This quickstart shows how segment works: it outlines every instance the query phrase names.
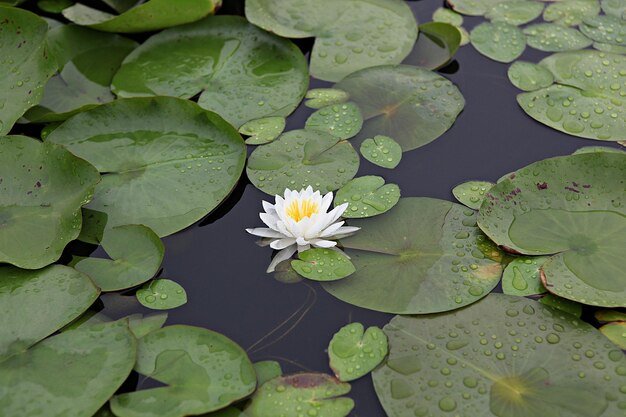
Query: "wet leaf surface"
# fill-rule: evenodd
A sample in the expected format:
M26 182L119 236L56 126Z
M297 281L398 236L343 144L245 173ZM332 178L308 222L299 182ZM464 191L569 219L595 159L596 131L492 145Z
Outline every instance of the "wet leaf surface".
M569 0L562 2L555 2L547 6L543 14L544 21L553 22L567 26L575 26L580 24L586 16L592 16L597 15L600 11L600 3L596 0Z
M496 61L506 63L511 62L518 58L524 51L526 44L523 33L518 27L501 21L496 21L491 23L482 23L474 28L470 33L470 39L472 44L477 51L489 58Z
M267 117L250 121L246 123L239 128L239 133L249 136L245 141L246 144L251 145L260 145L268 143L276 139L283 131L287 122L284 117L273 116L275 117Z
M554 76L549 70L542 66L530 62L520 61L515 61L509 68L507 74L509 79L514 86L525 91L533 91L550 86L554 81Z
M158 310L173 309L179 307L187 303L187 295L184 289L180 284L168 279L157 279L144 285L141 289L137 290L136 296L138 301L147 308Z
M452 190L452 193L457 200L462 204L477 211L484 199L486 194L495 184L485 181L469 181L458 185Z
M357 135L362 128L363 120L359 107L353 103L348 102L341 104L335 104L323 107L310 115L305 124L305 129L319 131L327 133L340 139L348 139Z
M361 144L360 151L363 157L370 162L381 167L389 169L393 169L399 164L402 157L402 148L395 140L389 137L381 135L377 135L372 138L365 139Z
M351 323L341 328L333 337L328 347L328 351L330 362L330 366L338 379L341 381L352 381L368 374L382 362L388 353L388 348L387 337L380 328L372 326L365 330L364 326L360 323Z
M513 1L503 1L495 4L485 15L486 18L492 21L502 21L517 26L525 24L534 20L542 14L545 5L540 2L525 0L517 0Z
M385 184L383 177L373 176L366 176L353 179L337 191L334 202L335 207L348 202L348 207L343 214L343 218L362 218L375 216L386 212L398 203L400 196L400 188L395 184Z
M503 273L502 280L502 289L505 294L519 296L528 296L542 294L548 292L541 281L540 270L541 266L549 257L535 256L537 257L519 257L514 259L508 264Z
M342 279L354 273L355 269L349 258L342 253L336 250L319 248L314 248L298 253L299 260L291 260L291 267L301 276L314 281L333 281Z
M523 31L526 36L526 39L529 46L542 51L551 52L557 52L575 50L586 48L592 44L592 40L583 35L579 30L558 24L554 23L539 23L533 25L527 26Z

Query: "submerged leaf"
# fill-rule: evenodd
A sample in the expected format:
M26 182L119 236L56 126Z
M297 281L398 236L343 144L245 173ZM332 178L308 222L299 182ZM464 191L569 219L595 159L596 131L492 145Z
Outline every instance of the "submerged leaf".
M366 375L378 366L384 359L388 352L388 348L387 337L380 328L372 326L365 330L361 323L351 323L341 328L333 337L328 347L328 353L330 361L330 366L338 379L341 381L351 381Z
M381 177L377 176L364 176L353 179L337 191L334 202L335 207L348 202L348 208L343 212L343 217L348 218L363 218L375 216L386 212L396 205L400 198L400 188L395 184L385 184L385 180Z

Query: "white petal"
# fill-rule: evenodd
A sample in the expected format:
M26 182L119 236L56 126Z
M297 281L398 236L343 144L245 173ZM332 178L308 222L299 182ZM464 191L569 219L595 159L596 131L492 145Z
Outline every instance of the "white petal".
M296 239L292 238L283 238L281 239L275 240L271 242L270 246L272 249L281 250L288 247L293 245L296 243Z
M309 245L309 241L308 241L302 237L298 237L296 240L297 245L300 246L305 246Z
M278 205L284 205L285 201L281 196L277 195L275 197L275 206Z
M266 213L271 215L275 215L276 211L274 205L268 202L264 201L262 201L262 204L264 209Z
M330 248L336 246L337 242L326 240L319 239L315 239L310 242L312 246L322 248Z
M245 230L247 231L247 232L253 235L262 237L267 238L284 238L285 236L281 233L272 229L266 228L249 228Z
M322 231L318 232L318 236L315 237L327 237L333 235L336 231L337 230L341 228L345 222L344 221L340 221L332 224L326 228Z
M284 222L280 221L279 220L276 224L276 227L278 231L287 237L295 237L291 231L286 227Z
M296 245L288 247L278 252L274 257L268 267L266 271L268 273L274 272L276 266L283 261L287 260L287 259L291 258L296 251Z
M348 203L344 203L339 206L335 207L332 211L328 213L329 216L332 220L328 224L333 223L340 217L347 208L348 207Z
M333 200L333 193L329 192L322 198L322 202L320 208L320 212L325 213L327 212Z
M259 216L262 221L271 229L279 231L276 226L277 221L278 219L274 216L271 215L267 213L260 213Z
M337 229L341 227L345 223L342 221L328 226L326 222L319 221L315 226L309 229L305 235L307 238L311 239L319 237L325 237L329 235L324 233L328 233L332 234Z
M345 236L353 233L361 229L357 227L348 226L344 226L337 229L331 232L327 232L330 228L330 227L320 234L320 237L328 237L335 236L333 237L341 236Z
M297 245L297 248L298 252L302 252L310 249L310 245L308 244L304 245Z

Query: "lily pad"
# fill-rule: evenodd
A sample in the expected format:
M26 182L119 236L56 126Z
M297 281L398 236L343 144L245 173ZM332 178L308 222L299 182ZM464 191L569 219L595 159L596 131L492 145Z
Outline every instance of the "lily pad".
M342 279L354 273L355 269L348 257L339 251L331 249L315 248L298 253L299 260L291 260L291 267L301 276L314 281L333 281Z
M347 92L351 100L360 107L364 121L363 127L357 138L357 142L380 135L391 137L406 151L418 148L431 142L447 131L452 125L465 104L463 97L455 85L445 78L431 71L406 65L382 66L367 69L351 74L335 85L335 87Z
M521 61L515 61L509 68L507 75L512 84L519 89L526 91L533 91L550 86L554 81L554 75L547 69L540 65L529 62Z
M107 13L79 3L63 10L63 16L76 24L107 32L128 33L153 31L196 21L215 12L217 7L221 4L221 0L149 0L140 4L118 15Z
M412 51L409 55L402 63L432 70L440 68L448 64L460 47L461 41L461 33L458 28L448 23L438 22L427 22L419 26L420 33L417 41Z
M249 136L249 138L245 140L245 143L251 145L260 145L268 143L276 139L283 131L287 122L284 117L275 116L273 117L267 117L250 121L246 123L239 128L239 133Z
M526 296L542 294L548 292L541 281L540 272L541 265L549 258L538 256L536 257L519 257L514 259L508 264L503 273L502 280L502 289L505 294L520 296Z
M402 148L395 140L389 137L381 135L377 135L372 138L365 139L361 144L360 151L364 158L374 164L384 168L391 169L395 168L399 164L402 157Z
M339 81L347 75L364 68L387 64L398 64L409 54L416 40L418 31L416 19L408 5L402 0L316 0L248 0L245 4L245 13L248 20L255 25L284 37L293 38L316 38L311 54L310 72L313 77L328 81Z
M432 20L436 22L441 22L450 24L454 26L459 27L463 24L463 16L450 9L440 7L436 9L432 16Z
M341 328L333 337L328 347L328 351L330 362L330 366L338 379L341 381L351 381L366 375L378 366L385 358L388 352L388 348L387 337L380 328L372 326L365 330L361 323L351 323Z
M256 385L256 380L253 366L243 349L223 335L205 329L189 326L173 325L149 333L138 341L138 355L135 371L167 385L155 388L121 394L111 398L111 409L117 417L179 417L206 413L223 408L253 392Z
M598 0L568 0L566 1L558 1L551 4L544 10L543 17L546 22L553 22L567 26L572 26L579 25L585 17L599 14L600 10L600 5Z
M348 278L332 283L324 283L323 287L334 296L348 303L373 310L402 314L425 314L455 309L472 303L483 297L498 284L502 270L500 262L501 253L480 231L476 225L476 212L463 206L446 201L427 198L403 198L391 211L372 219L354 220L349 225L362 228L353 236L340 241L356 268L356 272Z
M322 108L313 113L307 120L304 129L325 132L340 139L348 139L357 135L362 128L363 120L359 107L355 103L347 102L348 103L330 105Z
M348 208L343 212L343 217L348 218L363 218L375 216L386 212L396 205L400 198L400 188L395 184L385 184L385 180L381 177L377 176L364 176L353 179L340 189L335 196L334 205L337 206L348 202Z
M517 26L525 24L534 20L541 15L544 8L543 4L537 1L519 0L513 1L505 1L495 4L485 15L486 18L492 21L502 21Z
M187 303L187 295L183 287L171 280L167 279L157 279L146 284L140 289L136 293L137 300L143 305L148 308L157 310L174 309Z
M579 148L572 154L591 153L603 152L618 153L625 153L625 151L618 148L614 148L602 146L587 146Z
M76 263L75 268L91 277L98 286L104 291L116 291L136 286L152 278L159 270L164 254L164 247L158 236L150 229L142 225L125 225L106 230L102 240L101 245L111 259L105 259L89 257Z
M75 1L69 0L39 0L37 3L37 7L43 11L50 13L61 13L64 9L73 5Z
M576 29L553 23L541 23L527 26L523 31L526 36L526 39L529 46L542 51L551 52L568 51L582 49L592 44L592 40L588 38Z
M593 48L598 50L601 51L616 54L626 54L626 47L622 46L615 45L598 42L594 42L593 44Z
M484 15L500 3L514 1L512 0L447 0L448 5L450 5L456 12L461 13L465 15L476 16L480 16Z
M81 225L80 207L90 200L97 182L100 178L95 168L83 160L76 157L62 147L48 142L44 143L24 136L0 136L0 223L2 230L0 237L0 261L29 269L41 268L59 259L66 244L78 236Z
M260 361L253 364L257 379L257 385L260 386L266 382L272 379L282 376L282 370L280 365L278 362L271 360L267 360L265 361Z
M172 96L188 99L200 94L197 103L202 107L217 113L237 128L249 121L270 116L287 116L295 109L305 94L308 84L308 72L305 58L299 49L289 41L265 32L237 16L215 16L187 25L169 29L152 36L126 58L113 80L112 89L119 97L154 96Z
M626 322L613 322L615 323L610 323L603 326L599 329L601 333L605 335L608 339L621 349L626 349Z
M349 95L344 91L332 88L318 88L309 90L306 94L305 106L315 109L320 109L320 108L336 104L341 104L347 102L349 99Z
M328 375L315 373L301 373L272 379L261 386L255 393L250 404L245 410L246 415L252 417L271 417L301 415L305 416L313 414L326 417L346 417L355 405L351 399L341 396L348 393L351 388L349 384L337 380Z
M556 296L552 294L548 294L539 300L540 304L541 303L580 318L582 314L582 305L576 302Z
M41 100L46 82L55 73L57 66L56 61L50 54L46 44L48 25L45 20L30 12L17 8L0 5L0 13L2 20L0 27L0 36L2 40L0 47L0 54L3 58L0 62L0 115L0 135L5 135L10 131L13 125L27 110L35 105Z
M553 128L572 135L592 139L618 141L626 138L626 118L620 116L623 112L622 105L626 91L626 85L618 81L626 76L626 56L589 50L558 53L543 59L539 64L552 72L556 83L549 87L532 92L518 95L517 100L524 111L534 119Z
M139 314L134 314L127 317L129 323L129 327L134 336L139 339L151 332L162 328L168 317L168 313L159 313L146 316Z
M626 22L624 19L609 15L601 15L597 16L587 17L583 19L583 23L580 25L580 29L583 34L597 42L619 46L626 47Z
M475 49L483 55L495 61L506 63L511 62L516 59L523 53L526 43L523 32L516 26L500 21L496 21L491 23L485 22L475 27L470 33L470 40Z
M531 300L499 294L492 294L483 300L465 309L443 314L424 316L396 316L384 329L391 347L387 363L373 372L374 387L388 417L472 415L484 417L532 417L565 416L605 417L623 415L620 405L626 396L621 388L626 381L626 357L590 325Z
M72 117L48 136L46 143L59 143L76 155L92 163L103 174L101 183L96 187L94 199L86 208L108 214L107 228L129 224L142 224L152 229L160 236L166 236L187 227L204 216L220 204L229 194L236 184L243 169L246 148L239 134L221 118L189 101L166 97L117 100Z
M625 322L626 320L626 313L621 311L604 309L606 310L599 310L594 313L595 319L602 323L612 322L616 321Z
M323 192L336 190L344 185L355 176L359 165L359 159L358 155L350 143L339 139L327 133L308 130L295 130L283 134L280 138L269 144L255 149L249 158L246 170L249 180L260 190L271 195L282 195L286 188L293 189L302 189L310 185Z
M492 188L480 209L478 222L482 230L498 244L522 254L531 255L553 255L541 266L543 283L551 293L577 302L610 307L626 305L626 278L622 272L626 266L621 250L626 244L626 203L624 189L626 178L626 154L601 152L580 154L553 158L537 162L519 170Z
M484 199L486 194L495 184L485 181L470 181L457 185L452 191L454 197L462 204L477 211Z
M601 7L605 14L614 16L623 19L626 15L626 0L601 0Z

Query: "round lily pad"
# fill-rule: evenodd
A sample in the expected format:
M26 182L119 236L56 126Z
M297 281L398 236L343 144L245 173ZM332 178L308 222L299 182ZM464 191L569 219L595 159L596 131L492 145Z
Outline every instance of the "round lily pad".
M117 100L74 116L49 134L46 143L59 143L76 155L92 163L103 175L88 209L108 214L107 228L128 224L142 224L152 229L160 236L166 236L187 227L207 214L226 198L237 182L243 169L246 148L239 134L221 118L189 101L166 97Z
M361 144L360 151L364 158L374 164L384 168L393 169L399 164L402 157L402 148L395 140L389 137L381 135L377 135L372 138L365 139Z
M464 20L463 16L450 9L440 7L436 9L432 16L432 21L439 22L448 23L454 26L458 27L462 25Z
M622 388L626 382L626 356L593 327L575 318L531 300L499 294L492 294L483 300L465 309L445 314L425 316L396 316L384 329L391 347L387 363L373 372L374 387L388 417L443 416L468 415L486 417L532 417L565 416L608 417L623 416L622 404L626 398Z
M571 52L557 53L542 60L539 64L552 72L555 78L555 84L537 91L518 95L517 100L524 111L536 120L553 128L575 136L601 140L617 141L626 139L626 120L623 116L622 102L626 93L626 85L619 80L626 78L626 56L588 50Z
M286 188L298 190L310 185L323 192L336 190L341 187L356 175L359 164L359 159L358 155L350 143L339 139L327 133L309 130L295 130L283 134L280 138L269 144L258 148L250 155L246 170L249 180L260 190L271 195L282 195Z
M485 22L475 27L470 33L470 39L472 44L477 51L489 58L496 61L506 63L511 62L519 57L524 51L526 44L523 32L517 27L508 23L500 21L490 22L492 23Z
M381 177L377 176L364 176L353 179L337 191L334 202L335 207L348 202L348 208L343 212L343 217L348 218L362 218L375 216L386 212L396 205L400 198L400 188L395 184L385 184L385 180Z
M298 253L299 260L291 260L291 267L300 275L308 279L316 281L335 281L346 277L354 273L355 269L350 260L346 255L336 250L320 248L315 248Z
M200 94L197 104L206 109L216 112L233 125L238 127L249 121L270 116L287 116L295 109L305 94L308 84L308 72L305 58L299 49L291 42L261 30L239 16L216 16L207 18L195 23L165 30L151 37L127 57L112 81L112 90L120 97L153 96L172 96L188 99Z
M337 378L341 381L351 381L366 375L378 366L388 354L388 346L387 337L379 327L369 327L366 331L361 323L350 323L339 330L333 337L328 347L328 353L330 361L330 366Z
M187 303L187 295L183 287L171 280L167 279L157 279L146 284L140 289L136 293L137 300L143 305L148 308L157 310L172 309L182 306Z
M498 244L522 254L533 255L552 255L542 266L542 279L548 291L565 298L587 304L606 306L626 306L626 278L622 272L626 265L621 251L626 243L626 196L623 191L626 180L626 154L601 152L580 154L553 158L537 162L519 170L492 188L480 209L478 222L482 230Z
M626 322L613 322L615 323L610 323L603 326L599 329L601 333L605 335L608 339L621 349L626 349Z
M306 94L305 106L315 109L320 109L320 108L336 104L341 104L349 100L349 95L344 91L332 88L318 88L309 90Z
M464 106L464 99L457 87L445 78L431 71L406 65L372 67L351 74L334 86L350 94L350 100L358 105L361 110L364 121L362 130L357 137L357 142L380 135L388 136L398 142L404 151L415 149L433 141L449 129Z
M519 257L514 259L508 264L503 273L502 280L502 289L505 294L520 296L526 296L542 294L547 292L541 281L540 273L540 269L542 265L549 257L538 256L536 257Z
M572 315L576 317L580 318L582 314L582 305L576 302L560 297L556 296L553 294L548 294L540 298L539 302L543 304L554 308Z
M420 33L413 49L409 56L403 62L403 64L417 66L422 68L434 70L442 67L449 63L460 47L461 41L461 33L458 28L448 23L440 22L427 22L419 26Z
M478 16L484 15L491 10L500 3L505 2L510 2L514 0L447 0L447 4L451 6L456 12L461 13L465 15Z
M248 0L245 4L246 18L255 25L284 37L295 38L316 38L311 55L310 72L314 77L328 81L339 81L347 75L364 68L387 64L398 64L409 54L417 37L417 22L409 6L402 0L378 0L374 2L367 0Z
M609 15L601 15L597 16L584 17L582 25L580 25L580 29L583 34L597 42L625 47L626 47L626 22L624 19Z
M539 23L527 27L523 29L528 45L538 50L549 52L556 52L582 49L592 44L592 40L588 38L576 29L553 23Z
M505 1L495 4L485 15L486 18L492 21L502 21L517 26L522 25L534 20L541 15L545 5L540 2L525 0L516 0L514 1Z
M473 303L483 297L498 284L502 270L500 262L501 253L480 231L476 225L476 212L463 206L446 201L427 198L403 198L392 210L375 218L351 221L350 226L362 227L358 234L340 241L356 268L356 272L346 279L335 282L323 284L324 289L345 302L369 309L400 314L423 314L451 310Z
M470 181L458 185L453 188L452 192L455 198L461 203L477 211L484 199L486 194L495 184L485 181Z
M509 68L507 74L509 79L514 86L525 91L533 91L550 86L554 81L554 76L549 70L542 66L530 62L520 61L515 61Z
M239 132L244 135L251 136L245 140L245 143L251 145L260 145L268 143L276 139L283 131L286 125L286 121L285 117L276 116L272 117L267 117L250 121L246 123L239 128Z
M272 379L282 376L282 370L281 366L278 362L271 360L267 360L265 361L260 361L253 364L257 379L257 385L260 386L266 382Z
M0 235L0 261L29 269L41 268L59 259L66 244L78 236L81 225L81 206L90 200L100 176L95 168L85 161L74 156L63 147L47 142L43 143L37 140L22 136L0 136L0 224L2 231Z
M598 0L568 0L566 1L558 1L548 5L544 11L543 16L544 20L548 22L553 22L567 26L572 26L579 25L586 16L593 16L599 14L600 10L600 5Z
M125 225L106 230L102 240L101 245L111 259L105 259L89 257L77 262L74 268L86 274L104 291L116 291L136 286L152 278L159 270L164 254L164 246L158 236L150 229L142 225Z
M601 7L605 14L614 16L615 17L622 18L626 17L626 0L601 0Z
M357 135L362 128L363 120L359 107L355 103L347 102L348 103L330 105L322 108L313 113L307 120L305 125L305 129L310 130L314 130L328 133L340 139L348 139Z

